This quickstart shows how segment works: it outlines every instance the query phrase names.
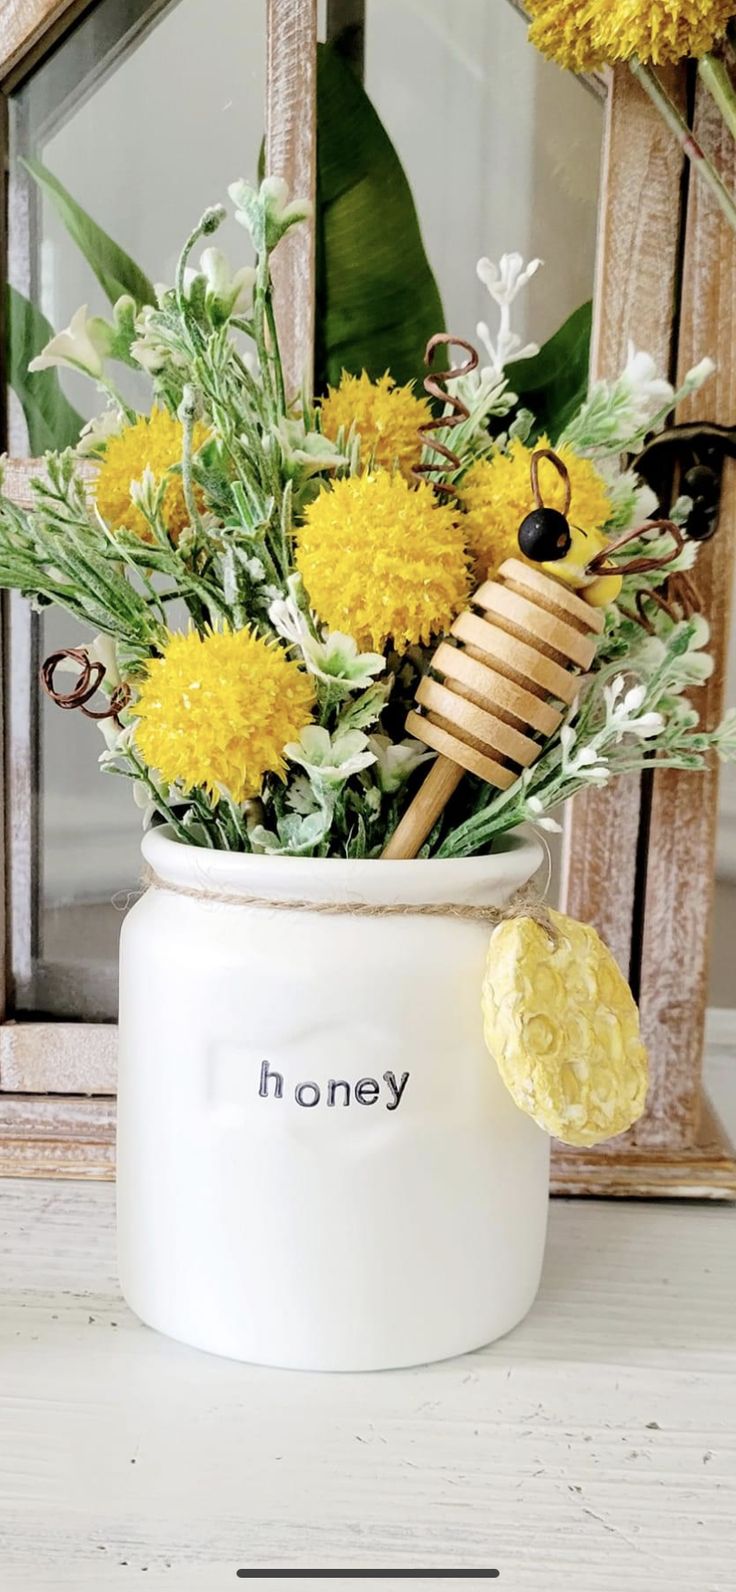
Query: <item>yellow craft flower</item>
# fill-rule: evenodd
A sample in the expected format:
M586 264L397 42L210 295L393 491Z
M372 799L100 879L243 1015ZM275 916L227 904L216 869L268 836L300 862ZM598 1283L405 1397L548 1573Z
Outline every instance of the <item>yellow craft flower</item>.
M398 388L388 371L374 383L364 371L359 377L343 372L339 387L330 389L321 404L322 429L325 436L334 441L342 427L346 436L353 424L361 439L364 465L390 469L396 465L407 477L420 458L422 445L417 430L432 418L429 401L414 395L412 383Z
M189 521L181 477L174 469L182 460L182 425L165 410L154 408L149 416L139 416L135 422L107 440L104 456L92 487L97 507L112 531L127 529L146 541L152 541L152 533L144 515L131 499L131 483L140 480L148 466L157 481L169 476L163 501L163 519L172 540L176 542ZM195 451L203 445L209 434L206 425L196 423L193 432L193 444ZM202 496L197 488L198 503L202 503Z
M517 539L520 523L535 506L530 481L531 450L516 438L507 452L476 461L464 477L460 486L461 500L467 511L463 522L468 549L474 561L478 581L493 577L507 557L521 558ZM606 483L590 461L563 445L555 451L567 468L571 489L569 520L589 535L599 532L611 515L612 505ZM561 510L564 505L564 484L554 466L542 459L539 468L540 491L546 505ZM540 437L537 448L549 447L548 439Z
M702 56L723 35L733 10L732 0L584 0L530 0L529 9L532 19L529 39L549 58L574 71L591 70L636 56L643 61L655 64L678 61L688 56Z
M412 489L402 476L378 471L369 475L339 479L305 510L305 523L298 532L296 563L318 617L331 628L351 634L360 647L382 652L389 639L400 652L447 630L468 595L468 574L463 532L456 509L437 502L430 486L424 483Z
M549 1133L570 1144L590 1146L626 1130L643 1113L647 1089L647 1053L640 1039L638 1013L630 990L610 952L592 927L550 910L557 938L553 946L541 925L528 918L515 918L498 926L491 938L482 995L485 1039L515 1103Z
M216 800L224 789L238 802L259 793L264 773L284 774L284 744L297 739L313 713L314 695L311 680L294 661L290 661L280 646L266 642L248 629L211 633L202 638L195 632L170 634L163 656L150 662L135 705L134 740L147 765L158 771L167 784L178 782L185 792L201 786Z

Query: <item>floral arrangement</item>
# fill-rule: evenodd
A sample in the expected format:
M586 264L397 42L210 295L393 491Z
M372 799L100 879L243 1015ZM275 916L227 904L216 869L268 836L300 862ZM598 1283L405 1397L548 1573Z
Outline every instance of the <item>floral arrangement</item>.
M239 181L228 192L253 243L256 264L235 270L209 242L193 270L192 251L217 230L226 211L208 209L184 245L173 285L157 288L157 308L120 298L109 322L81 310L33 363L36 369L65 365L89 374L108 401L73 449L48 456L29 509L0 501L0 585L23 591L38 608L55 602L90 627L90 641L53 665L83 666L82 684L63 696L48 665L44 676L62 705L86 705L99 688L108 700L97 713L104 738L101 768L131 779L136 799L187 843L246 852L363 858L380 857L434 755L404 729L418 683L478 583L493 577L509 554L519 558L518 526L535 506L529 466L535 451L554 448L570 487L571 557L547 567L601 608L604 616L592 664L554 734L540 738L538 759L499 791L468 775L428 835L421 855L449 858L489 851L500 834L525 822L555 829L555 807L577 791L651 763L697 770L711 754L736 756L736 714L705 732L688 693L710 674L707 620L689 604L663 600L658 589L668 577L688 578L698 547L682 539L674 559L665 533L647 520L658 511L653 495L627 462L685 394L698 388L713 367L703 359L676 393L646 354L633 351L618 380L598 383L559 436L544 437L513 391L513 360L533 354L512 328L513 304L540 264L513 254L477 265L498 317L497 331L478 326L486 363L445 380L446 408L385 376L347 375L320 400L286 394L271 292L270 259L285 234L307 216L307 204L289 200L282 180L268 177L257 191ZM111 358L148 372L153 387L150 413L134 413L112 383ZM630 532L622 575L593 578L587 563ZM548 465L542 477L546 505L562 510L564 479ZM683 524L690 504L682 498L672 515Z

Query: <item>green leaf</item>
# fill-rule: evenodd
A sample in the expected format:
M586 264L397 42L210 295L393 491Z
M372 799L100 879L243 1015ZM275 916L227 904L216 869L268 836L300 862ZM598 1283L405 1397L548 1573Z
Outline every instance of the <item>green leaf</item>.
M141 269L78 204L59 180L37 159L28 159L23 162L43 192L54 205L68 233L84 256L110 302L114 304L121 295L130 294L138 306L156 303L153 285Z
M8 290L8 382L20 401L28 429L30 451L35 455L72 446L78 439L83 420L63 394L55 368L29 374L28 365L31 359L41 351L53 335L53 329L44 315L21 293L9 285Z
M319 46L317 82L317 308L316 391L338 382L343 369L358 375L364 368L373 379L390 370L398 384L422 377L425 346L430 336L444 327L441 299L425 253L413 198L398 156L362 85L344 60L330 46Z
M530 409L536 415L532 441L543 431L554 443L587 396L592 312L592 305L589 301L578 307L534 357L513 362L507 370L511 386L518 395L521 405Z

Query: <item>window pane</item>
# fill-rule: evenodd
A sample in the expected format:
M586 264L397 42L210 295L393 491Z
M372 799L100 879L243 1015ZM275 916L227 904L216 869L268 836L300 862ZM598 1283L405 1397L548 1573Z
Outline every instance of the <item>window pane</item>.
M477 322L484 320L495 338L498 312L476 274L476 263L483 255L497 262L503 253L518 251L526 261L539 256L544 264L512 305L512 326L523 341L544 342L593 292L599 186L605 107L603 90L546 62L527 40L527 22L515 4L474 0L451 5L439 0L365 0L365 86L397 150L412 189L426 249L440 291L447 329L475 342ZM560 845L552 835L552 892L557 892Z
M23 157L37 157L94 219L156 281L172 282L179 246L206 206L226 196L227 183L238 177L255 178L264 122L265 6L262 0L217 0L217 27L201 0L164 4L143 0L104 0L19 91L11 103L11 281L60 330L80 304L107 315L110 304L49 201L42 200L20 163ZM11 825L15 838L10 855L16 1009L93 1019L115 1016L117 941L124 904L138 882L141 817L127 781L99 775L97 757L104 743L94 723L39 699L34 668L50 651L91 639L73 621L54 611L29 623L24 605L13 599L11 732L15 754ZM62 372L61 386L84 419L103 408L104 401L82 377ZM249 257L246 233L230 218L216 241L239 264ZM31 452L22 407L11 393L11 451L18 456ZM148 385L121 368L120 386L133 404L147 406Z
M516 250L526 258L541 257L545 265L514 306L514 326L525 339L545 340L592 293L604 101L588 84L546 62L528 42L526 21L513 4L473 0L454 5L436 0L366 0L365 85L397 149L413 191L429 259L439 284L447 328L473 340L478 319L493 323L493 305L475 273L476 260Z

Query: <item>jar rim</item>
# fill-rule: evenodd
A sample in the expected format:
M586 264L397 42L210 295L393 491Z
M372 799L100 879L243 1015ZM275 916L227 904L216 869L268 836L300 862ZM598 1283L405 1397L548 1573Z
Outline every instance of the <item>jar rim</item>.
M517 830L499 837L499 847L492 854L456 859L412 859L402 860L290 857L227 852L182 843L166 825L158 825L146 831L142 841L142 854L155 877L194 897L221 894L274 900L305 899L319 901L385 903L427 903L460 902L501 905L513 891L531 880L544 858L543 846L535 836Z

